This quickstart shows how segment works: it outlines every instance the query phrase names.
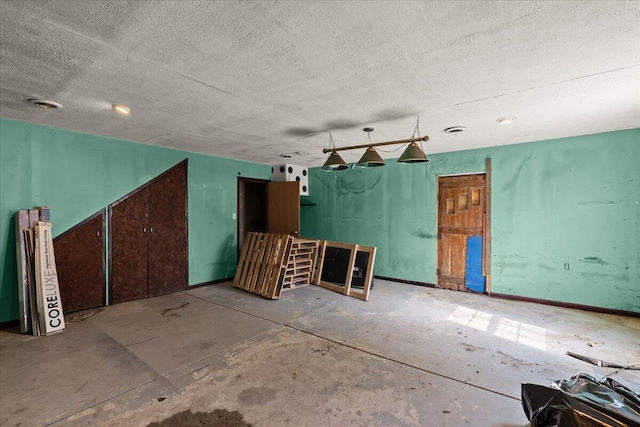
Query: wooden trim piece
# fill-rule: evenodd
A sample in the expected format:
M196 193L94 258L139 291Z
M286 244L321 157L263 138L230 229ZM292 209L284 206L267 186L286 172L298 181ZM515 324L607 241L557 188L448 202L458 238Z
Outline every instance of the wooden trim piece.
M483 273L486 278L486 293L491 295L491 178L492 174L491 165L491 159L487 157L486 162L485 203L484 229L483 238Z
M365 281L362 293L349 289L348 295L362 300L367 302L369 294L372 281L373 277L373 271L375 259L377 248L373 247L360 245L356 245L356 252L365 252L369 253L369 257L366 269ZM354 261L355 263L355 256Z
M347 291L345 291L346 287L347 286L343 287L327 282L321 281L320 282L319 286L333 291L342 294L347 295Z
M640 318L640 312L636 312L586 305L565 302L552 300L541 299L515 295L497 293L493 293L489 296L496 298L541 304L573 309L616 315L631 317Z
M411 143L412 142L425 142L429 141L430 137L426 135L421 137L381 142L340 147L326 148L322 149L324 154L331 152L346 150L358 149L372 147L385 146L390 145Z
M109 211L105 208L101 210L102 218L102 245L101 249L103 253L102 261L103 275L104 279L103 306L108 306L108 291L110 291L109 284L108 267L109 263L108 257L111 254L106 252L108 249L107 245L110 241L105 242L105 239L109 239L107 225L108 218L107 216Z
M435 202L436 212L436 225L435 223L436 231L435 247L436 259L436 284L439 280L441 258L440 253L440 249L442 244L442 234L439 232L441 216L440 195L440 184L442 177L437 175L436 180ZM434 284L434 288L438 286Z
M184 163L186 171L185 174L184 186L185 204L185 246L185 285L184 290L189 289L189 270L190 272L189 263L189 175L188 158L179 164Z
M444 188L459 187L459 186L466 187L472 187L476 185L480 187L484 186L485 176L486 172L474 172L455 174L439 174L438 177L441 178L445 178L447 182L443 183ZM452 180L449 178L460 178L457 180Z
M105 257L107 262L106 267L106 277L107 282L106 286L107 288L105 305L109 305L112 304L113 293L112 262L112 255L113 227L112 229L113 223L112 219L113 215L112 206L106 206L106 220L107 228L106 233L107 243L106 248L107 252Z
M463 172L459 173L443 174L438 174L438 177L446 177L444 178L453 177L468 176L479 175L483 175L486 173L483 171L479 171L475 172Z
M323 266L324 262L324 253L326 241L320 239L317 254L317 266L314 278L313 277L312 283L319 286L320 279Z

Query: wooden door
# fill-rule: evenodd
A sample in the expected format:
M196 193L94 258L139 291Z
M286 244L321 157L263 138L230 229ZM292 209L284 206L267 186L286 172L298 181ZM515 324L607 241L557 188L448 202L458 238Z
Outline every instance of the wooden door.
M63 309L65 313L102 306L106 305L106 285L104 239L105 216L103 210L55 238L54 243L56 263Z
M484 224L486 208L486 178L485 174L444 177L438 177L438 286L447 289L466 291L465 282L466 260L466 241L468 236L484 235Z
M300 222L300 198L299 181L292 182L268 182L267 210L267 230L269 233L282 234L288 234L299 238Z
M147 226L147 193L146 188L142 188L120 201L116 202L109 207L110 276L110 285L109 298L111 303L118 303L140 299L147 297L148 289L147 283L148 275Z
M184 162L160 177L147 187L148 199L147 245L148 251L148 296L152 297L180 291L187 288L187 243L188 239L187 218L187 164Z

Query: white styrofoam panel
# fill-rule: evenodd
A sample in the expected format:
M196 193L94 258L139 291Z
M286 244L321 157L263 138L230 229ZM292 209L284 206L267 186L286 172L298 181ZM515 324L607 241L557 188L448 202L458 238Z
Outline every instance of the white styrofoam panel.
M308 168L301 166L289 164L272 165L271 181L278 182L286 182L300 181L300 195L309 196L308 172Z

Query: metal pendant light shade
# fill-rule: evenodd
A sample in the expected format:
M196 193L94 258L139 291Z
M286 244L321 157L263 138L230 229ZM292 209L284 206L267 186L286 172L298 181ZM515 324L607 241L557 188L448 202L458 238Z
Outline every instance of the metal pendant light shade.
M335 171L347 169L349 167L344 161L340 155L334 150L325 163L322 167L323 170L330 171Z
M375 167L384 166L385 162L377 152L374 147L370 146L367 149L365 153L358 162L356 166L363 167Z
M405 150L398 160L399 163L420 163L427 162L427 158L424 152L416 142L411 142Z
M371 127L363 127L363 131L367 133L369 143L344 147L335 147L331 133L329 131L330 140L329 147L324 149L322 153L331 153L328 159L321 169L332 171L341 170L350 168L336 151L367 148L364 154L357 163L357 167L374 167L385 166L385 162L375 148L376 147L397 144L409 144L398 159L399 163L413 164L414 163L424 163L428 162L426 155L422 148L422 143L431 140L428 136L421 137L419 127L419 116L418 116L412 137L407 139L373 143L371 139L371 132L375 129Z

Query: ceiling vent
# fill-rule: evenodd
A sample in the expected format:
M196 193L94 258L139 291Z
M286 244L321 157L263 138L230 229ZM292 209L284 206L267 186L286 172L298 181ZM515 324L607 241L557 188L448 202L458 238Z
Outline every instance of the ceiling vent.
M445 133L454 134L460 133L465 131L467 127L463 126L452 126L454 127L449 127L445 129L444 130Z
M60 109L64 107L59 103L53 101L41 99L30 99L27 101L37 106L43 108L47 112L50 108L51 110Z

